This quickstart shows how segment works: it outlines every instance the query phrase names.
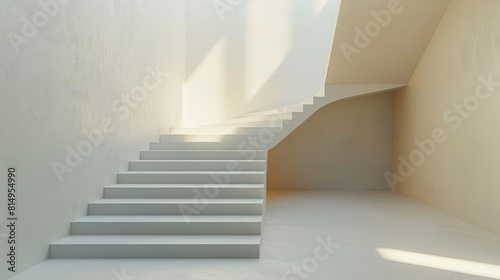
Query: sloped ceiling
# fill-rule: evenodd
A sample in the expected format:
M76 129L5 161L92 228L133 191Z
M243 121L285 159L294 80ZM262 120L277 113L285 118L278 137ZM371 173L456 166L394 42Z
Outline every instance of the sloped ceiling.
M344 0L342 3L327 76L327 84L362 83L407 83L410 79L448 6L450 0Z

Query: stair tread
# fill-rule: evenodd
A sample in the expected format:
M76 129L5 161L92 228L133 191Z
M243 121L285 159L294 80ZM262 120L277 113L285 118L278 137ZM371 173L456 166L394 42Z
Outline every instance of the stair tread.
M215 187L212 186L216 186L215 188L221 188L219 189L228 188L264 188L264 184L235 184L219 185L213 184L215 185L205 184L117 184L105 187L106 188L206 188L211 189Z
M140 152L157 152L155 153L164 152L191 152L189 153L198 152L211 152L209 153L218 152L234 152L249 151L249 150L232 149L212 150L206 150L202 149L198 150L187 150L181 149L183 150L178 149L175 149L171 150L144 150ZM266 152L268 151L264 149L253 149L250 151ZM251 142L247 142L245 143L249 143Z
M199 136L199 135L188 133L182 133L178 134L160 134L160 137L165 136L187 136L185 137L194 136ZM246 137L249 136L254 136L253 134L249 133L236 133L230 135ZM219 134L203 134L203 136L222 136ZM205 141L200 141L203 142ZM233 140L232 142L234 142Z
M216 131L220 129L217 127L195 126L197 127L174 127L170 129L170 131L174 131L179 130L183 131L202 130L206 130L206 129L210 130L214 130ZM236 124L231 125L233 126L224 127L219 130L226 130L238 131L238 129L246 130L248 127L241 127ZM250 132L256 130L261 129L266 129L270 127L250 127ZM247 133L234 133L235 135L242 134L249 134ZM191 134L190 132L188 133L179 133L182 134Z
M174 134L160 135L160 142L165 143L181 142L184 143L208 142L210 143L239 142L239 143L247 141L251 141L255 135L253 134L233 134L229 135L211 134L206 133L201 135L185 134L179 133L181 134Z
M259 116L259 115L247 117L241 117L229 119L225 122L228 123L240 123L244 122L261 121L267 121L276 119L277 120L291 120L293 117L293 113L275 113L277 114L272 114Z
M215 134L223 136L226 135L254 134L256 134L262 131L272 130L274 128L266 127L247 127L230 126L226 127L205 127L183 128L170 128L170 135L177 135L181 134L182 135L186 134L195 135L200 135Z
M241 141L236 141L218 142L205 141L187 142L181 142L177 141L167 142L158 141L149 143L160 143L164 144L165 143L172 144L176 144L180 143L185 144L222 144L220 145L229 144L241 144ZM249 141L246 143L260 143L257 141ZM256 137L253 135L249 135L247 136L252 136Z
M224 128L228 127L235 128L233 127L244 128L252 128L256 127L263 128L278 128L282 126L283 124L283 120L279 119L275 119L277 120L267 120L253 121L231 122L204 125L197 128L220 128L218 127ZM277 124L275 123L278 122Z
M230 184L222 185L212 184L214 185L206 184L118 184L114 185L108 186L104 188L160 188L158 189L165 188L167 189L172 188L205 188L209 189L218 188L222 189L233 188L256 188L260 189L264 188L264 184Z
M136 162L159 163L170 163L168 162L175 163L217 163L222 162L241 163L241 162L248 163L246 162L251 163L257 162L259 163L266 162L266 160L132 160L129 162L138 163Z
M259 245L261 237L260 235L72 235L55 242L51 245L122 245L174 245L193 244L197 245L224 244L240 244Z
M298 112L303 112L304 108L303 106L307 105L311 105L312 104L300 103L299 104L287 105L287 106L272 108L265 109L263 110L250 112L243 115L245 116L242 117L250 117L267 115L282 114Z
M95 222L102 223L125 222L141 223L146 222L150 223L153 222L159 223L180 222L185 222L187 217L180 215L167 215L163 216L157 215L89 215L76 220L72 223L84 223ZM237 223L242 222L262 222L262 216L258 215L193 215L189 217L189 223L202 223L233 222Z
M109 199L103 199L92 202L89 204L181 204L191 204L197 201L193 198L184 198L154 199L148 199L140 198L142 199L131 198L113 198ZM262 204L264 199L246 198L226 198L220 199L204 199L203 202L205 204Z
M128 171L124 172L120 172L117 174L139 174L143 175L146 174L181 174L186 175L193 174L205 174L210 175L215 173L216 174L222 173L227 174L236 174L234 175L243 174L265 174L265 171Z

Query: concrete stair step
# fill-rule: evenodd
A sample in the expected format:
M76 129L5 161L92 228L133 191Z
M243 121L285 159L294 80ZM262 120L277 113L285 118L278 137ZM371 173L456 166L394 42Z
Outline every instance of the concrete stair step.
M168 134L166 135L160 135L160 142L239 142L237 143L246 142L252 142L249 137L255 137L250 134L230 134L226 135L220 134L203 134L199 135L187 134Z
M255 150L251 145L245 145L243 150L172 150L167 151L163 150L151 151L141 151L140 156L140 160L267 160L267 150Z
M248 114L244 114L244 117L252 117L256 116L273 115L279 114L294 113L303 112L304 106L310 105L308 104L295 104L297 105L292 105L280 108L276 108L265 110L247 113Z
M265 171L267 164L265 160L189 160L138 160L129 162L129 170L132 171L222 171L231 170L254 171Z
M277 114L260 115L245 117L236 118L227 120L226 123L233 123L233 124L249 122L260 121L266 121L271 122L277 120L292 120L293 116L293 113L275 113Z
M245 121L237 123L233 122L229 123L215 124L203 126L204 127L239 127L243 128L248 127L264 127L275 128L279 128L283 127L283 120L279 119L273 119L275 120L251 121Z
M180 134L203 135L212 135L217 134L221 135L242 134L258 135L260 133L265 133L269 131L273 131L273 128L265 127L239 127L236 126L232 127L207 127L185 128L174 128L170 129L170 134Z
M109 216L101 215L95 215L81 218L71 223L71 234L74 235L261 235L261 223L262 217L258 215L239 216L233 215L228 215L210 216L206 215L198 216L160 216L156 215L152 216L138 215L131 216L123 215L113 215Z
M118 173L118 177L117 182L120 184L201 184L205 183L232 184L261 184L265 183L265 171L130 171L128 172Z
M150 143L150 150L238 150L243 148L249 145L253 147L259 147L259 149L266 149L267 147L264 143L254 142L243 141L239 142L156 142ZM258 141L258 137L254 137L255 140Z
M182 215L186 216L191 215L262 215L263 199L218 199L192 196L194 198L176 199L103 199L89 203L88 211L89 215Z
M50 258L87 258L259 258L260 235L225 235L221 236L217 235L181 235L179 236L165 235L73 235L55 242L50 245Z
M183 198L203 197L210 198L263 198L264 192L264 184L185 184L146 184L142 185L138 184L119 184L115 185L109 186L104 189L104 198Z

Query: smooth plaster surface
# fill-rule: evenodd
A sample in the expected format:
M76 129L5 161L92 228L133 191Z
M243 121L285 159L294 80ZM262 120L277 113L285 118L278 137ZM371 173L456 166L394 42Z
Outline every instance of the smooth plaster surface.
M326 84L377 83L407 83L411 77L418 63L437 27L450 1L450 0L346 0L342 3L329 65Z
M263 241L260 260L232 259L195 260L185 259L141 260L48 260L11 280L126 280L163 280L167 279L192 280L292 280L301 279L324 280L407 280L482 280L487 278L456 272L466 265L455 265L458 260L472 261L477 265L491 264L497 272L495 279L500 279L500 237L476 227L400 194L384 191L271 191L268 195ZM438 269L386 260L376 249L381 248L424 254L423 262L433 257L446 257L451 259L451 270ZM331 243L329 252L316 248L329 239ZM293 267L305 265L306 269L301 268L302 277L293 273ZM315 268L313 260L317 249L319 259ZM485 271L472 268L471 272L480 273ZM431 259L430 265L440 265Z
M330 104L320 109L268 153L268 178L267 185L268 189L340 189L389 190L390 188L384 177L384 172L392 170L392 93L385 93L338 101Z
M402 177L394 181L396 189L404 194L415 198L498 234L500 230L500 109L500 20L498 16L500 9L500 2L493 0L470 1L464 0L457 0L452 2L407 88L394 95L394 146L393 153L394 169L393 173ZM417 158L422 148L416 145L416 140L430 139L437 128L443 140L433 146L426 143L427 151L422 159ZM406 159L413 167L402 167Z
M21 271L45 260L48 255L48 245L69 234L71 221L87 214L88 202L102 198L104 186L116 183L117 172L127 170L129 160L138 159L140 151L178 121L184 62L184 4L182 0L118 1L78 0L57 2L16 0L0 2L0 126L0 222L0 250L3 260L7 259L7 228L4 224L7 212L6 170L9 165L17 166L17 262L16 271ZM12 276L5 261L0 261L0 280ZM47 10L38 3L58 3ZM53 164L59 165L60 181L54 169ZM14 34L26 37L21 42ZM37 24L36 30L29 28L30 24ZM17 39L10 44L10 37ZM93 139L91 144L86 135ZM83 156L76 156L78 150Z
M186 84L186 89L183 101L183 126L195 126L204 124L223 123L226 119L239 117L246 113L274 107L297 104L316 94L324 84L340 4L340 0L294 0L210 1L186 0Z

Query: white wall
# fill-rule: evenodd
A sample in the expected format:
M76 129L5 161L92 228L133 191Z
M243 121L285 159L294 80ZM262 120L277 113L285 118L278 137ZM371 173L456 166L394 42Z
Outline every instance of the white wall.
M389 190L384 177L384 172L392 167L392 93L384 93L339 101L329 104L318 111L269 152L268 159L268 178L267 185L268 189L316 189L339 190Z
M367 84L371 83L388 84L404 84L408 82L416 67L442 17L448 5L450 0L347 0L342 2L334 43L331 56L327 80L327 84L351 84L358 83Z
M205 1L186 0L186 93L183 106L183 126L222 122L229 118L238 117L244 113L265 108L295 104L305 100L318 92L324 84L329 56L341 0L209 0Z
M34 0L0 1L0 132L1 238L0 251L3 257L0 267L0 279L12 276L6 269L6 228L5 224L6 206L6 167L15 164L18 168L18 216L20 220L17 235L19 272L45 259L48 254L48 244L68 235L71 220L86 215L87 203L102 197L103 187L116 182L116 172L127 170L128 160L139 158L139 150L147 148L148 143L177 122L176 116L180 115L182 83L184 79L184 0L119 0L115 1L83 0L62 1L47 12ZM72 172L63 174L60 182L52 166L55 161L66 165L67 149L85 151L87 141L83 131L103 132L103 139L91 145L92 152L71 168ZM147 68L169 73L168 77L157 77L161 81L157 83ZM36 30L23 29L23 17L32 22L35 14ZM9 42L11 37L16 39L17 52ZM141 95L137 87L148 88L145 95ZM48 13L47 22L42 21Z
M393 182L398 191L496 233L500 235L500 175L499 170L500 148L500 83L500 19L497 14L500 9L500 0L453 0L406 89L395 95L394 104L394 166L393 173L398 176ZM415 144L425 141L425 146Z

